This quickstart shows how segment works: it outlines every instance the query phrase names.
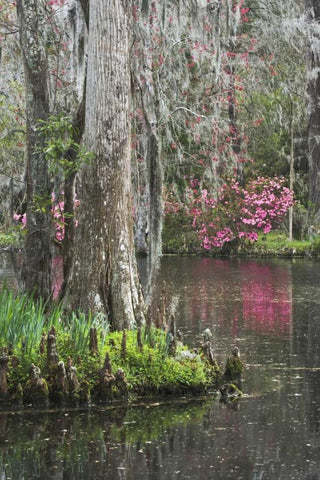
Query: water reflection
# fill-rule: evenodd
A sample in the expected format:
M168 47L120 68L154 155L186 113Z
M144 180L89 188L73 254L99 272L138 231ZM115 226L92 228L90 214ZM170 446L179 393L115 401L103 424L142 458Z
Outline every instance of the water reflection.
M293 312L292 305L293 285L292 262L262 262L254 260L230 260L203 258L182 258L165 257L162 263L162 275L159 281L159 291L164 284L174 302L177 306L176 315L179 327L183 331L189 343L193 344L197 343L204 329L209 327L215 334L217 355L222 354L234 344L246 342L256 335L280 338L289 338L293 323Z
M246 266L240 265L239 270L243 272L242 276L246 277L242 283L241 291L242 301L242 313L245 327L260 334L285 335L289 333L292 320L292 287L290 275L290 268L281 266L262 265L256 262L252 262Z
M247 366L244 377L244 389L247 396L236 404L223 404L217 399L160 402L115 409L94 409L83 411L0 414L0 480L47 479L135 479L248 480L282 480L320 479L320 271L318 263L303 260L287 261L226 260L166 257L162 261L162 267L158 289L167 288L169 297L175 301L177 322L191 345L197 345L204 329L208 327L213 331L215 353L219 362L224 363L227 353L235 342L239 345Z
M270 392L268 397L245 399L235 405L223 405L216 400L164 403L125 408L71 412L44 412L40 414L2 414L0 418L0 478L4 480L41 479L67 479L71 480L104 479L153 480L175 478L199 480L216 479L287 479L316 478L320 471L319 448L319 408L317 403L309 403L305 396L306 388L314 388L315 378L307 377L307 383L293 378L280 388ZM283 410L283 400L288 408Z

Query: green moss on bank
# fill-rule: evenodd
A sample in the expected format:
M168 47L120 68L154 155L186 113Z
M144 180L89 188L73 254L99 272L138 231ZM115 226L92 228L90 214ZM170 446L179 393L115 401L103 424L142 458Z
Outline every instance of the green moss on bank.
M263 256L282 256L286 257L312 255L317 256L320 252L320 242L318 246L316 240L311 241L307 240L294 240L290 241L284 233L279 231L273 231L266 235L259 234L258 241L243 249L243 253L247 254Z
M65 317L61 308L57 307L48 313L43 304L36 304L24 295L15 297L9 290L5 289L0 293L0 403L7 405L62 403L81 404L89 403L91 398L94 402L102 402L143 395L171 395L204 394L217 387L221 379L219 367L208 362L202 351L188 355L181 355L181 351L188 350L187 346L181 345L172 352L170 337L165 331L153 328L148 330L121 332L109 332L108 325L103 317L87 318L83 315ZM92 348L92 330L96 332L96 349Z

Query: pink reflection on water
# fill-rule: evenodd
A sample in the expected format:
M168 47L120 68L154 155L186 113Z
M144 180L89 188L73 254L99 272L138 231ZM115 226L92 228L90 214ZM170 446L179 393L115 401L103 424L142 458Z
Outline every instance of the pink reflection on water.
M191 290L187 289L187 283L183 281L179 285L183 304L181 313L187 323L196 331L215 325L231 331L234 338L241 336L241 331L245 329L262 335L283 336L289 334L292 317L292 290L290 271L287 266L263 264L255 261L241 262L236 265L228 260L205 258L194 263L188 277L191 282ZM63 257L55 257L52 262L53 278L53 297L57 299L63 280Z
M228 260L205 259L201 262L195 263L192 273L194 284L192 288L192 296L185 300L189 305L191 320L194 327L200 323L202 328L215 325L219 328L230 330L235 339L241 335L243 330L249 330L261 335L283 336L289 334L292 317L292 289L290 271L287 266L262 264L254 261L233 263Z
M246 275L247 279L242 284L243 319L245 327L261 334L272 334L277 336L285 334L289 332L292 318L291 284L288 272L286 268L263 265L253 262L246 265Z

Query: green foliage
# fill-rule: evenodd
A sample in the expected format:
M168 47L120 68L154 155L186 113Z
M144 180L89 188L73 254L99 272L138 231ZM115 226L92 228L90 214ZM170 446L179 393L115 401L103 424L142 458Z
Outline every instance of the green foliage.
M2 230L0 230L0 247L5 247L9 246L14 247L20 246L22 242L23 232L20 227L12 227L6 231Z
M73 312L70 317L65 317L62 306L57 304L49 305L41 301L35 302L32 297L28 297L26 294L16 295L5 286L0 293L0 347L7 347L12 346L15 354L24 357L30 362L38 359L39 347L42 333L48 331L53 325L59 334L58 337L59 347L63 355L81 355L89 352L89 333L91 327L97 327L105 332L108 327L104 317L98 315L94 317L86 317L82 314L77 315ZM104 342L104 337L101 335L99 346L102 347Z
M8 347L11 354L15 355L19 360L18 366L14 368L10 364L9 386L26 385L31 362L39 367L45 379L50 379L50 369L47 363L46 355L40 354L40 343L43 332L47 333L53 325L55 327L57 352L60 359L67 363L68 356L72 358L77 368L78 380L87 384L90 391L95 386L107 352L109 356L113 372L120 368L124 371L129 389L134 393L144 394L163 393L185 393L192 392L203 393L217 381L219 368L211 366L198 355L179 359L170 355L166 332L153 328L141 334L145 341L141 350L137 341L137 331L127 331L126 336L126 346L124 355L122 344L123 332L109 332L109 327L104 316L87 317L82 314L65 316L61 306L56 305L50 309L43 302L35 302L24 294L16 296L5 287L0 295L0 348ZM91 355L89 350L90 330L91 326L97 328L99 355Z
M318 235L317 235L313 237L311 241L311 249L313 254L316 255L320 255L320 236Z
M109 330L109 325L104 315L97 314L93 317L90 313L87 318L83 313L75 314L73 311L70 316L64 319L62 324L63 330L63 342L60 343L60 348L63 355L65 357L69 355L73 356L84 355L84 356L88 355L89 350L90 332L90 328L97 328L99 335L98 339L99 341L98 346L100 351L103 349L105 342L106 335Z
M34 350L34 346L40 339L45 320L44 310L46 306L41 302L36 305L33 301L24 295L16 297L9 289L3 288L0 295L0 347L10 346L11 345L21 354L31 356Z
M181 209L178 213L167 213L164 220L164 226L162 235L163 251L166 253L183 254L198 253L201 251L201 247L199 239L195 231L192 227L190 217Z
M103 356L108 350L113 369L121 368L125 371L126 377L130 387L133 391L148 393L169 392L179 392L185 389L195 388L196 389L202 389L212 384L212 378L216 374L210 375L213 369L204 362L202 362L200 356L191 360L187 358L182 361L177 360L168 354L168 347L166 339L166 332L152 328L146 337L143 332L145 340L142 351L138 348L136 331L131 331L127 332L126 357L122 359L121 350L122 332L113 332L107 336L105 348L103 350Z
M73 139L76 137L77 132L71 117L63 113L58 115L50 115L47 121L39 120L39 129L40 134L45 140L45 145L44 152L49 165L50 170L55 176L62 172L67 177L77 172L83 164L87 164L93 159L93 152L88 152Z

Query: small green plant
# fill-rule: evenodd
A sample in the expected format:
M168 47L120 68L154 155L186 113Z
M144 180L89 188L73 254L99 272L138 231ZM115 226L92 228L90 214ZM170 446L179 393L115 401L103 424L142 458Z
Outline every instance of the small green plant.
M5 230L0 230L0 247L5 247L9 246L13 247L17 247L22 244L23 239L23 235L24 233L20 226L12 226Z
M38 129L41 135L45 140L45 144L44 153L49 165L49 170L55 175L62 174L67 177L77 172L83 164L89 163L93 158L94 154L85 150L75 139L77 135L77 130L73 122L71 117L63 114L57 115L50 115L47 121L39 120L39 125Z
M315 236L311 241L311 247L312 253L314 253L316 255L320 255L320 236Z

